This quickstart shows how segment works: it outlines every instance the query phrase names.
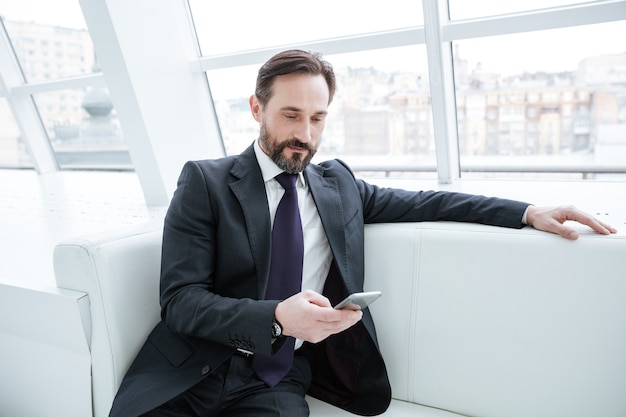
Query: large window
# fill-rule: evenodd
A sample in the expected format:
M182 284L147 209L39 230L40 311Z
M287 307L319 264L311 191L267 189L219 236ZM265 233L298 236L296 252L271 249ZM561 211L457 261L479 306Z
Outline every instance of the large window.
M604 178L614 169L626 168L626 55L623 42L615 38L615 33L626 33L626 21L465 40L454 42L456 94L459 142L462 169L469 171L490 171L547 172L561 170L564 176L580 179L580 173L605 172Z
M96 168L100 169L113 168L131 168L132 165L126 144L121 133L121 127L115 113L107 88L88 88L79 90L62 90L49 93L35 94L34 98L59 165L63 168Z
M27 82L42 82L67 77L91 73L93 69L95 56L91 40L85 26L80 24L80 19L76 22L81 28L62 27L54 23L44 23L40 21L28 19L20 21L12 20L10 14L5 20L6 28Z
M237 2L238 11L227 9L211 14L205 1L189 0L202 52L207 61L232 57L233 68L207 69L228 154L238 152L250 143L258 129L250 117L247 103L259 64L237 67L236 56L244 56L252 49L315 45L335 66L339 80L339 98L332 108L321 157L339 156L358 168L387 172L400 171L423 175L421 171L436 170L436 162L448 158L450 166L458 165L462 176L569 178L606 178L626 172L626 71L624 41L616 34L626 33L626 20L614 21L604 5L616 5L615 1L546 0L522 2L505 2L449 0L449 19L441 2L399 1L373 7L362 3L316 4L315 10L285 18L276 8L261 7L255 2ZM399 46L388 34L396 32L410 36L412 45ZM442 42L443 58L435 47L427 42ZM440 83L452 83L451 89L437 90ZM442 25L438 38L430 26ZM248 30L253 36L243 37L236 35ZM346 53L335 55L336 48ZM446 149L450 142L456 150ZM436 80L431 84L432 70Z
M93 83L87 79L81 88L72 88L77 78L94 75L100 72L93 45L77 0L60 0L53 2L25 0L3 5L2 17L10 53L14 53L15 63L2 63L2 72L12 73L11 93L6 99L12 102L13 108L30 114L17 133L15 123L4 123L14 118L6 111L0 111L0 138L4 138L5 147L10 141L15 147L6 155L13 154L18 158L0 160L0 166L29 166L29 158L24 156L25 150L24 141L30 141L30 148L40 154L53 153L50 157L60 168L131 168L130 157L107 89L101 79ZM37 120L40 126L33 126L33 120ZM12 136L19 139L9 141Z
M435 167L435 151L425 46L418 46L391 48L386 50L330 55L324 57L334 65L338 86L336 96L330 107L323 139L316 159L322 160L335 157L340 157L350 163L353 168L363 172L379 171L382 160L396 172L403 171L399 167L411 166L416 171L429 172L428 176L434 177ZM259 127L251 116L248 100L253 93L258 65L239 68L235 74L230 70L216 70L208 72L209 81L215 86L212 90L227 152L231 154L240 152L258 136Z
M0 166L39 166L46 153L53 168L100 168L133 169L123 127L132 146L135 166L146 156L145 166L156 167L178 149L165 151L154 135L172 127L170 136L194 137L181 148L180 157L203 140L192 133L212 137L210 149L196 147L209 156L239 153L258 136L258 126L249 113L248 98L253 92L257 68L275 51L293 47L318 51L334 65L338 79L338 88L317 159L340 157L361 173L437 178L444 183L459 176L570 178L623 178L626 170L626 53L622 34L626 32L626 0L540 0L494 2L485 0L389 0L383 3L321 0L305 7L281 0L268 4L250 0L217 3L201 0L155 3L153 15L140 15L141 5L133 4L132 13L123 15L122 2L98 0L81 4L101 51L95 51L78 0L21 0L2 3L0 39L0 145L3 151ZM109 84L120 109L115 108L98 61L102 59ZM168 106L159 106L160 94L147 95L161 90ZM197 103L197 113L185 108L182 103Z
M381 169L381 161L393 168L386 171L400 172L399 167L411 166L414 170L428 172L427 176L434 177L436 166L426 47L421 45L375 48L375 43L361 46L362 52L332 53L317 49L334 67L338 81L338 90L330 112L321 146L316 159L340 157L362 172L374 172ZM232 3L215 15L206 2L191 0L190 4L193 14L202 54L209 55L260 48L277 47L288 48L290 44L307 50L309 42L334 38L345 38L348 43L351 36L380 31L384 33L398 29L423 25L422 2L411 0L395 0L385 3L385 7L370 7L358 1L335 2L325 1L319 2L304 12L292 13L290 4L283 4L288 16L276 12L280 5L270 7L253 1ZM258 136L258 126L251 116L247 100L253 92L259 64L233 68L209 70L208 75L227 153L238 153ZM242 37L236 34L245 32L253 35ZM226 20L225 16L238 16Z
M32 167L32 163L21 134L11 111L10 110L6 99L0 97L0 166L15 168L22 167Z
M470 1L464 0L448 0L449 6L450 18L454 20L476 18L520 12L524 12L552 7L569 5L586 2L588 0L535 0L515 1L503 1L495 2L492 0L474 0Z
M423 25L422 0L389 0L379 4L357 0L319 0L314 3L304 5L287 0L275 0L270 3L248 0L221 2L218 7L215 3L204 0L189 0L195 23L200 45L203 55L221 54L290 44L300 44L314 40L352 36L356 34L375 32Z

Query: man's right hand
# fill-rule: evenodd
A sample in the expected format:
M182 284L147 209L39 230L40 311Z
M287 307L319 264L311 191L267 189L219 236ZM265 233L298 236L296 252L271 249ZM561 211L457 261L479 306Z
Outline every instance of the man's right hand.
M276 308L275 317L282 324L283 335L289 336L312 343L317 343L325 339L329 336L340 332L356 324L362 317L362 311L346 310L335 310L328 299L322 295L311 290L305 290L279 303Z

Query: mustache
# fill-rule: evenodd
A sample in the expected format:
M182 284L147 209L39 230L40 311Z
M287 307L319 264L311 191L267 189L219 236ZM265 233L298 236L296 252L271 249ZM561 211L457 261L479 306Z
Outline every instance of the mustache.
M311 146L307 143L304 143L294 138L285 142L281 145L281 150L288 146L293 147L299 148L305 150L307 150L311 152L312 150Z

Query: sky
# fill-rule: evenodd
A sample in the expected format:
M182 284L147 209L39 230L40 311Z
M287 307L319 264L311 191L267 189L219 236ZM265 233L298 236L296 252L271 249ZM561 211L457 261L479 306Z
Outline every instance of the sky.
M0 15L8 19L16 21L31 21L42 24L54 25L76 29L87 29L78 0L0 0Z

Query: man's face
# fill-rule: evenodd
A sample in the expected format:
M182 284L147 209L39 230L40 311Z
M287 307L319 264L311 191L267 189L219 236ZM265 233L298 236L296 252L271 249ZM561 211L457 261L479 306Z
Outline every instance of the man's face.
M261 106L255 96L250 97L251 110L254 117L260 124L260 131L259 144L262 150L283 170L290 173L297 173L304 170L318 149L325 123L329 100L329 91L325 79L320 75L313 76L304 74L291 74L277 77L272 88L273 94L266 106Z

